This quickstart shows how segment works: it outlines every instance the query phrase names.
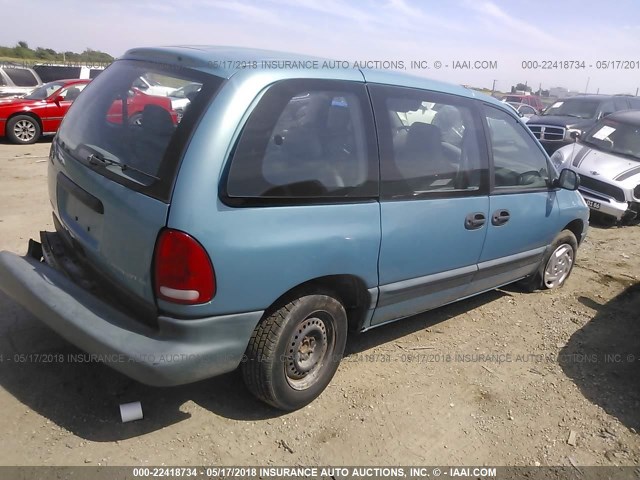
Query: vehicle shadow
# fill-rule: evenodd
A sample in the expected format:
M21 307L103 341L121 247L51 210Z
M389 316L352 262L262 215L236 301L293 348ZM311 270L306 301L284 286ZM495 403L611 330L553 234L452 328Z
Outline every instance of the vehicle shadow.
M28 144L22 145L11 142L8 138L3 136L4 137L0 137L0 145L20 146L27 147L28 147L33 144ZM54 135L46 135L41 137L34 143L39 144L49 144L53 141Z
M631 227L636 226L640 224L640 219L636 219L622 223L618 222L612 217L597 213L592 211L590 215L589 222L590 227L606 230L606 229L619 228Z
M0 385L20 402L61 427L86 440L101 442L109 442L144 435L190 418L193 405L186 406L190 401L214 414L234 420L249 421L278 417L287 414L268 406L253 397L246 389L238 371L190 385L167 388L150 387L137 382L102 364L94 361L42 324L0 291ZM360 334L351 335L348 341L346 357L432 326L508 294L500 291L493 291ZM126 423L121 422L118 405L140 400L145 420Z
M582 328L573 334L559 355L559 363L565 373L576 384L587 399L603 408L607 413L617 418L626 426L640 431L640 352L640 320L637 315L640 310L640 283L635 283L606 304L600 304L587 297L580 297L579 302L598 311L596 315Z

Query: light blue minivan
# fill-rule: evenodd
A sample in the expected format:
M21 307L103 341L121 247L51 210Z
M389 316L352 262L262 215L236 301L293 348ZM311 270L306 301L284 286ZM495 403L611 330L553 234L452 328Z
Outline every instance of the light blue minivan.
M0 287L67 340L139 382L159 386L189 383L240 368L249 391L279 409L293 410L310 403L328 385L342 358L348 331L360 332L520 280L529 289L561 287L571 272L578 246L587 232L589 211L578 192L579 178L573 171L556 172L541 146L516 115L498 101L468 89L391 72L329 67L320 59L256 50L200 46L132 49L89 84L71 108L50 149L48 182L56 232L42 232L40 242L31 240L26 258L7 252L0 253ZM181 114L177 116L168 97L145 93L134 85L140 77L177 91L188 85L191 94L181 101Z

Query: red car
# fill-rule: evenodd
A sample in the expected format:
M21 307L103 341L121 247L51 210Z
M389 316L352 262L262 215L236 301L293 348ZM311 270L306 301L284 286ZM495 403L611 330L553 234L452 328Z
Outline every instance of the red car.
M36 89L31 93L22 97L6 99L0 99L0 136L6 136L10 141L20 144L30 144L35 142L43 135L48 135L56 133L67 111L75 99L91 80L74 80L60 80L47 83Z
M127 98L127 112L129 125L142 125L144 107L148 105L156 105L161 107L168 111L175 126L178 122L178 115L172 108L171 100L165 96L151 95L141 92L138 88L133 88L129 90ZM107 120L111 123L122 123L123 111L122 104L122 100L120 99L114 101L107 113Z

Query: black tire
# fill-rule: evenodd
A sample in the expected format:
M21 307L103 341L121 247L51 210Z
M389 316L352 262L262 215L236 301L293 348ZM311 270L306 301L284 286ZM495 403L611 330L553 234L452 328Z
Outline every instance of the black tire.
M128 121L130 126L141 127L142 125L142 113L136 113L130 117Z
M266 314L254 331L246 351L246 359L241 366L242 375L247 388L259 399L281 410L290 411L298 409L308 404L321 394L334 376L344 352L347 334L347 317L343 304L330 294L320 293L304 293L297 298Z
M569 277L572 271L575 261L578 245L575 235L570 230L563 230L554 240L544 257L538 269L534 275L519 282L520 286L525 290L531 292L541 289L554 289L561 288ZM556 269L559 273L557 281L550 281L552 277L549 271ZM570 263L568 260L570 256Z
M33 144L41 137L41 129L37 120L28 115L18 115L8 120L6 127L6 135L12 143L23 144Z

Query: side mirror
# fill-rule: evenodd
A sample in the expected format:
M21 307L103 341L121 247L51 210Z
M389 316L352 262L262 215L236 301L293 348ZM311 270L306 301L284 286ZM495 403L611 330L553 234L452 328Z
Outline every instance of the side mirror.
M580 138L581 134L581 132L579 131L573 131L570 133L570 137L575 141L576 141Z
M57 104L59 104L61 102L65 101L65 97L61 95L59 95L55 97L53 101Z
M525 116L523 112L522 111L518 111L518 116L521 118Z
M575 171L565 168L560 172L560 176L555 182L557 187L564 189L574 191L579 189L580 183L580 177Z

